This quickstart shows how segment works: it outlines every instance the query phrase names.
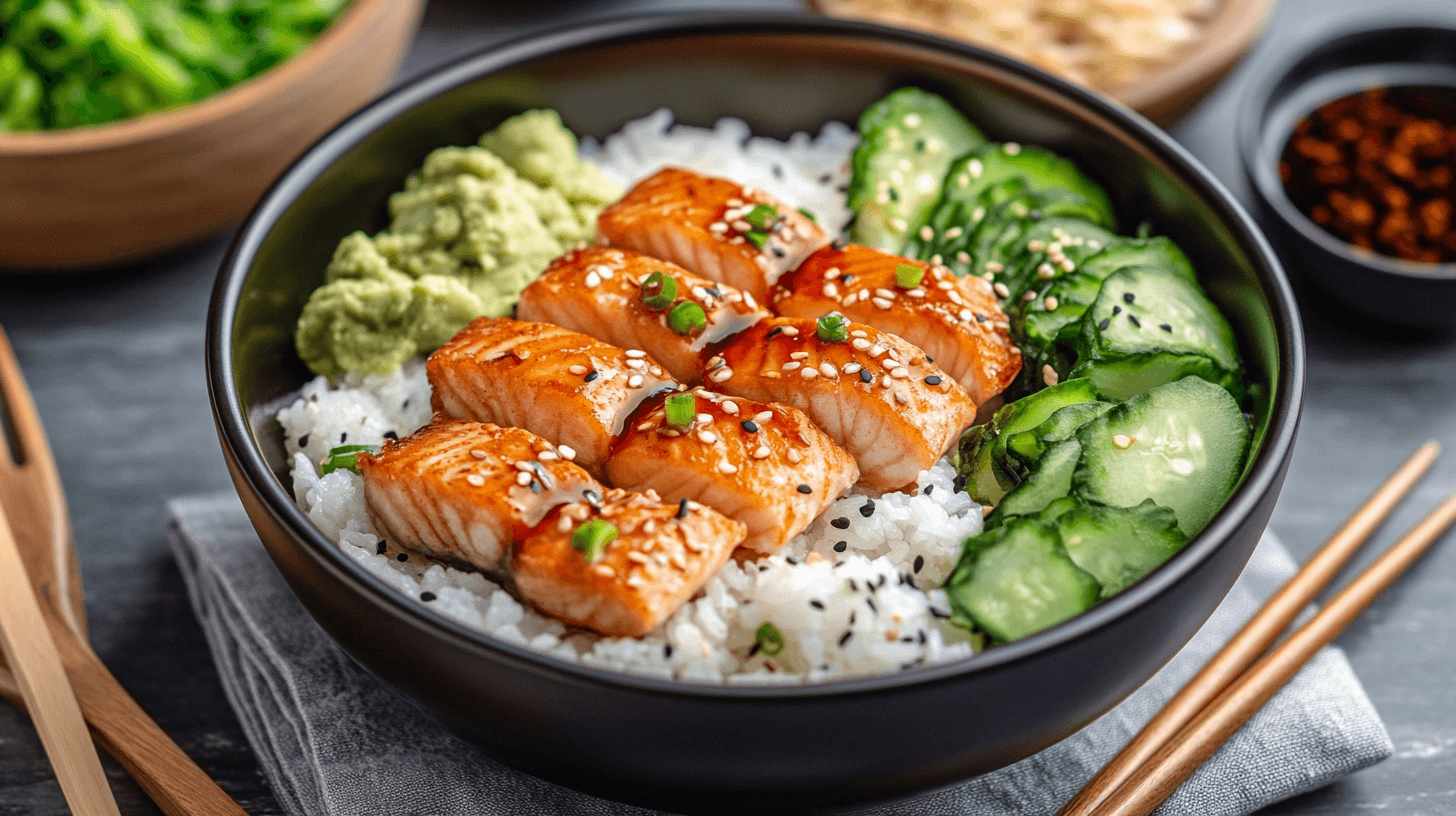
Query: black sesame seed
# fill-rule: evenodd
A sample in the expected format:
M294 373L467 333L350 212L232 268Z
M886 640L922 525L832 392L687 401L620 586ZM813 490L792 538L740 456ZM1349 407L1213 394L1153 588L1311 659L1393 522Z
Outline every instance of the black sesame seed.
M664 645L663 653L665 658L671 658L673 651L673 646L670 642Z
M918 632L918 639L919 643L923 645L927 642L927 637L925 631L921 628Z
M926 363L933 363L935 359L931 356L927 354L925 358Z
M1172 332L1172 328L1170 324L1164 323L1165 324L1160 324L1159 328L1166 332Z
M781 165L775 162L771 167L771 171L776 179L783 179L783 169Z
M389 430L384 433L383 438L398 441L398 434L393 430Z
M1100 321L1098 325L1100 330L1107 330L1110 326L1110 318L1105 318Z
M816 599L812 599L809 601L809 605L814 608L821 611L825 609L825 605L820 601Z
M753 420L743 420L740 424L744 430L750 433L756 433L759 429L759 425Z
M866 499L865 503L860 507L859 511L862 516L867 518L872 516L875 511L875 502L871 499Z
M837 529L847 529L850 523L848 519L844 517L837 517L831 520L830 524Z
M305 434L299 438L298 442L298 446L301 448L307 446L309 438L309 434Z
M850 640L853 634L853 630L846 630L842 636L838 639L838 646L843 647Z
M857 612L852 609L850 616L847 623L851 626L855 625L857 616Z
M723 296L721 291L715 287L705 287L704 292L713 298L718 299L722 299Z
M861 368L859 374L861 381L865 383L872 383L874 380L874 375L867 369Z
M410 399L406 398L401 405L401 409L407 409L410 403Z
M396 555L396 560L400 562L404 562L408 561L408 553L402 552Z
M847 273L840 276L839 280L841 284L847 284L852 281L854 277L852 274Z
M430 602L436 600L436 595L431 592L428 591L420 593L420 597L421 601L426 602Z
M922 555L917 555L913 563L913 572L917 574L920 572L924 565L924 559Z
M385 554L387 550L387 540L381 539L377 545L376 554L381 555Z
M1123 311L1120 306L1113 306L1112 313L1114 316L1119 314Z
M770 339L782 333L783 330L782 327L775 327L766 334L766 339Z
M962 474L956 476L953 480L953 491L959 492L964 491L968 478L966 475Z
M852 592L858 592L859 590L858 584L854 578L847 579L849 587Z
M750 658L756 655L761 647L761 644L756 641L750 646L747 656Z
M824 173L819 177L818 182L823 185L829 184L832 180L832 174L828 173Z
M922 491L923 495L930 495L934 491L935 485L933 484L929 484L924 487Z
M870 609L876 614L878 614L878 610L873 597L866 597L866 602ZM871 585L871 589L874 589L873 585Z
M597 370L593 369L587 372L584 376L584 382L591 382L598 378L600 374Z
M899 639L901 643L914 643L916 639L912 636L907 635Z
M799 561L795 557L791 556L787 556L785 559L789 565L794 566L798 565Z
M809 485L805 484L801 484L797 486L798 492L804 494L812 494L812 489Z
M340 443L343 444L347 439L347 432L342 432L340 436Z
M541 483L537 480L533 480L529 484L530 492L536 493L540 493L542 489Z
M880 574L876 587L883 587L887 582L888 576L884 574Z
M940 384L942 382L942 378L937 375L929 375L924 378L925 383L932 386Z
M841 553L845 552L847 548L847 541L837 541L833 546L834 551Z
M1039 210L1030 210L1029 216L1031 220L1035 221L1039 220L1043 218L1043 212Z
M688 498L682 498L680 501L676 517L679 519L686 518L689 512Z
M785 257L786 253L782 247L775 245L770 247L772 253L777 257Z
M1130 322L1137 328L1141 328L1141 324L1138 318L1134 315L1129 312L1128 317Z
M933 606L930 606L929 610L933 617L940 619L948 619L951 617L949 613Z
M1122 295L1124 302L1131 304L1135 301L1135 297L1134 293L1127 292Z

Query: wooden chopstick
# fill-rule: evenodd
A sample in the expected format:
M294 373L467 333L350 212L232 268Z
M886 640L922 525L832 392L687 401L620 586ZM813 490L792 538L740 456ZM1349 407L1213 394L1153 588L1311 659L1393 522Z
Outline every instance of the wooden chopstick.
M1204 668L1187 683L1101 771L1058 811L1058 816L1086 816L1139 769L1262 654L1331 581L1365 541L1431 467L1441 451L1436 442L1426 442L1379 487L1289 581L1285 583Z
M72 812L78 816L117 816L119 812L71 686L29 580L4 511L0 507L0 586L0 644Z
M1159 806L1190 774L1282 688L1316 652L1335 638L1387 588L1456 521L1456 495L1452 495L1368 567L1305 624L1229 686L1186 727L1092 811L1092 816L1146 816Z

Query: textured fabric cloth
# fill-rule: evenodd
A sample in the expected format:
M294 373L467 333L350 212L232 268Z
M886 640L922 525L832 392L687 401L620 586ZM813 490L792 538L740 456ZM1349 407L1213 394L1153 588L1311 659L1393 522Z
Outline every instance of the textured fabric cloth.
M272 564L235 496L225 495L173 500L168 534L229 699L281 804L292 814L510 814L520 816L555 814L649 814L642 809L597 799L547 783L487 759L424 716L341 651L299 605ZM1341 650L1328 647L1179 789L1156 813L1208 816L1249 813L1271 803L1313 789L1389 756L1394 747ZM1191 642L1162 670L1114 710L1067 739L1019 763L947 791L860 813L942 816L953 814L1053 814L1224 643L1295 567L1285 548L1267 534L1229 595Z

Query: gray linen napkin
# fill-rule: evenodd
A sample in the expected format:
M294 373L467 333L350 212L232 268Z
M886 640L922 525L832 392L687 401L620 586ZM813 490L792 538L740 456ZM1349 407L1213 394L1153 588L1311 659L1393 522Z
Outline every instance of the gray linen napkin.
M586 796L520 773L484 757L436 725L345 655L300 607L272 564L234 495L180 498L170 503L169 537L230 701L281 804L296 816L331 814L649 814L644 810ZM1340 649L1328 647L1179 789L1156 813L1205 816L1246 814L1271 803L1313 789L1390 756L1394 746ZM1267 534L1231 592L1194 639L1158 674L1115 709L1066 740L1016 764L953 789L861 814L1051 814L1105 763L1295 569L1288 552Z

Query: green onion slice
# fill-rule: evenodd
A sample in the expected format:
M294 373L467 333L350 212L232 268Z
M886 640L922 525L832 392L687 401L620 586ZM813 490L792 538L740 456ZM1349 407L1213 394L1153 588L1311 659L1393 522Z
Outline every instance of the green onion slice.
M777 216L777 211L773 206L766 204L757 204L749 210L742 218L757 230L767 230L769 226Z
M672 305L677 296L678 286L677 281L672 277L660 271L650 274L641 286L641 300L649 309L660 310L666 309Z
M924 268L911 264L900 264L895 269L897 287L907 289L911 289L920 285L924 274Z
M769 657L776 656L784 651L787 642L783 634L773 622L769 621L764 623L755 631L755 641L759 652Z
M679 427L686 427L692 423L696 415L696 398L692 392L669 395L666 399L664 405L667 422Z
M370 445L343 445L331 448L328 453L320 462L320 475L326 475L340 469L359 473L357 462L357 454L361 452L373 452L377 447Z
M767 243L769 235L766 231L755 231L744 232L744 237L758 249L762 250Z
M800 207L796 210L812 222L817 223L817 218L813 212L808 209L803 207Z
M674 331L680 334L688 335L703 328L706 324L706 314L699 304L689 301L685 301L672 308L668 315L668 325Z
M619 537L619 531L615 525L599 518L595 518L583 523L572 534L572 546L583 553L589 562L598 561L606 545Z
M849 322L844 316L837 314L831 314L817 319L816 334L823 342L836 343L848 341L848 328Z

